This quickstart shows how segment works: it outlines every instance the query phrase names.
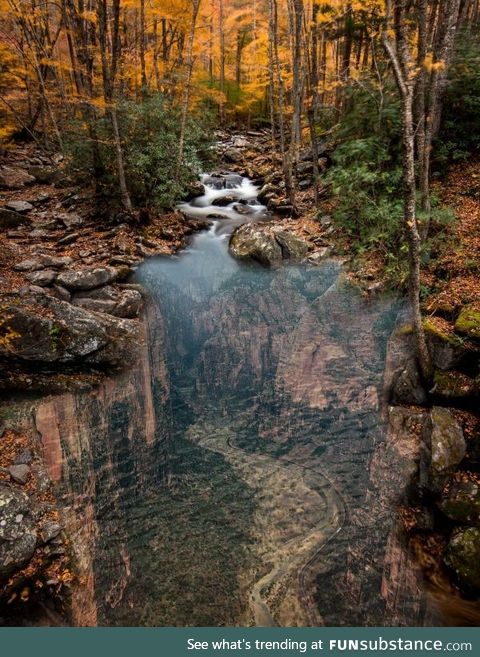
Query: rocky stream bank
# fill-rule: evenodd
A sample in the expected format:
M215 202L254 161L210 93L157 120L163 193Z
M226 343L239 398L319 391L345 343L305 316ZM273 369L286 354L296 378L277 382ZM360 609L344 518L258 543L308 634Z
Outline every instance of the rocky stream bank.
M143 287L128 281L135 266L152 255L169 254L184 246L193 232L207 227L214 216L198 220L175 211L145 224L128 221L121 215L98 218L86 191L74 187L62 173L62 164L26 147L20 147L8 154L0 169L0 384L5 401L0 408L0 605L3 622L96 624L97 620L92 591L92 566L87 547L100 540L94 519L95 493L87 476L76 495L58 490L61 468L74 482L76 473L105 458L107 486L117 513L122 506L121 481L125 476L108 450L132 451L139 490L143 487L141 470L155 460L165 463L170 419L153 411L155 399L169 400L168 385L160 355L149 354L147 330L153 330L141 318L153 312ZM391 458L398 476L399 528L391 548L391 572L384 576L385 599L390 601L410 558L421 566L434 603L447 623L478 623L477 599L480 588L480 483L479 356L478 309L470 295L453 307L436 304L425 324L435 368L434 385L424 386L414 361L411 329L407 316L402 315L388 345L383 404L389 427L382 466ZM227 186L227 171L247 176L260 187L259 199L272 215L267 222L246 223L234 232L229 247L236 257L256 260L268 267L277 267L289 260L319 264L333 254L341 236L328 214L314 208L311 154L305 150L296 174L298 191L296 213L286 200L279 161L271 160L268 133L254 132L243 135L219 135L218 185ZM96 444L102 437L91 429L97 425L112 427L121 413L127 413L130 436L135 436L134 447L126 447L117 428L110 446ZM121 536L116 558L120 590L110 592L115 600L129 576L129 557ZM363 282L363 294L375 295L383 282L367 276ZM432 288L427 304L448 292ZM72 589L85 591L72 607L70 599ZM90 390L87 402L77 400L75 391ZM372 464L372 478L383 480L386 475ZM328 155L323 151L319 163L320 171L329 165ZM84 529L77 518L81 508L88 511ZM192 185L190 198L203 192L203 186ZM239 213L248 218L248 205L239 203ZM109 374L130 370L113 383ZM9 403L13 398L21 411L10 412ZM394 554L404 560L395 573ZM59 391L68 397L50 397Z

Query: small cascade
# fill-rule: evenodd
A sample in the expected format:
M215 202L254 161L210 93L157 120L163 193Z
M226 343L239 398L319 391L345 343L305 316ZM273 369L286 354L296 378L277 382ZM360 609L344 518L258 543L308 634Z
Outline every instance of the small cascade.
M194 198L190 201L181 203L176 207L186 215L195 218L210 218L213 222L211 232L218 236L229 236L235 228L242 224L268 218L270 214L265 207L258 199L258 188L249 178L231 173L222 173L220 174L204 174L199 178L204 187L204 194Z

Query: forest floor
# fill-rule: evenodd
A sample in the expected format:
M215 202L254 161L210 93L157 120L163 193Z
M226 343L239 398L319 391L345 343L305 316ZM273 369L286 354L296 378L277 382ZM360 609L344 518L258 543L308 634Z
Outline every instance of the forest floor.
M14 147L2 158L0 175L7 167L10 180L0 191L0 207L15 210L15 202L25 202L32 207L25 211L20 209L25 221L0 233L0 286L4 292L27 285L26 272L15 271L14 266L18 261L34 257L38 251L47 252L55 256L72 258L71 269L85 266L120 265L130 266L142 261L146 257L158 254L169 254L184 246L186 238L196 230L206 227L205 222L188 221L177 211L168 212L156 217L147 225L139 223L127 223L104 216L100 218L92 198L92 191L85 186L74 185L67 176L57 175L61 170L32 145ZM39 173L39 179L16 184L19 170L22 174L29 171ZM8 217L0 218L0 226L8 226Z

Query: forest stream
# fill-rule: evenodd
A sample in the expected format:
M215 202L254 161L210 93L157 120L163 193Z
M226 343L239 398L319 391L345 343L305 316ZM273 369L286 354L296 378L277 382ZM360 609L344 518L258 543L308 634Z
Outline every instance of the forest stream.
M391 340L403 304L390 295L362 296L343 274L341 259L328 258L313 264L291 261L269 268L232 257L229 250L230 235L239 224L269 222L269 213L257 198L257 187L235 173L203 178L204 194L179 207L188 217L211 219L210 229L194 235L187 248L175 255L150 258L140 264L131 283L147 290L149 298L138 361L123 374L109 378L92 390L80 390L18 403L13 411L31 426L42 442L45 460L72 549L77 582L72 588L70 623L75 625L256 626L372 625L422 625L435 622L420 583L419 571L403 545L396 511L411 477L413 458L399 427L389 431L384 390L386 373L391 366Z

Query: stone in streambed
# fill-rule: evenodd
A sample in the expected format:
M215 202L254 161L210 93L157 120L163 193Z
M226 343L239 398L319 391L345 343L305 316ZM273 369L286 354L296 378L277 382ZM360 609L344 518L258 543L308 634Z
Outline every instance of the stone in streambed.
M226 195L228 196L221 197L213 200L212 203L213 206L222 207L224 207L229 205L233 203L237 200L234 196Z
M273 266L282 262L282 251L280 246L273 235L267 233L258 226L250 224L244 224L237 229L233 234L230 240L230 250L234 256L243 259L251 259L261 263L265 266Z

